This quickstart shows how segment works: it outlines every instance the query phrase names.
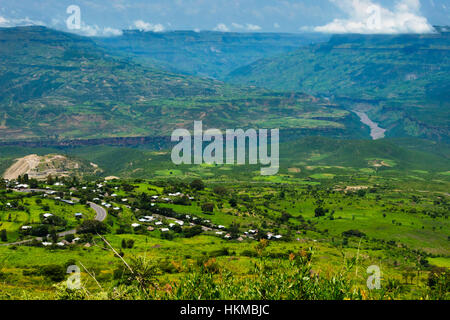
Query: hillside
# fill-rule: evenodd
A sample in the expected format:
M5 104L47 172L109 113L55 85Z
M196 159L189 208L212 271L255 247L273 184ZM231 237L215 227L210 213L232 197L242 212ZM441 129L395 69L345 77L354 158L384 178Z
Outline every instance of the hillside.
M298 94L294 95L272 94L262 90L236 88L214 80L174 74L141 65L124 58L109 55L90 39L41 27L16 28L0 29L0 40L2 44L0 51L0 141L32 140L37 141L83 139L97 139L121 137L167 136L178 127L190 128L195 120L203 120L205 126L224 129L228 128L277 126L283 129L299 129L314 134L351 137L368 137L366 129L360 125L356 116L325 101L308 95Z
M294 51L303 46L328 40L329 36L318 34L255 33L238 33L205 31L197 32L191 31L143 32L136 30L125 30L123 36L97 39L95 41L111 53L132 58L136 61L151 65L155 65L179 73L184 73L221 79L238 67L246 65L260 59Z
M31 178L40 180L45 179L50 175L52 176L65 177L75 175L91 175L102 171L95 163L87 163L84 161L77 160L61 155L54 154L42 156L38 156L37 154L32 154L21 158L15 159L15 163L8 168L3 174L3 178L10 180L15 179L26 174Z
M450 33L444 32L430 35L403 35L397 36L375 35L371 36L361 35L337 35L332 37L328 43L309 46L295 52L273 58L264 59L233 71L226 80L236 84L251 85L282 91L299 91L329 97L349 109L361 109L368 112L370 118L380 122L384 128L388 129L387 136L414 136L448 141L449 132L450 66Z

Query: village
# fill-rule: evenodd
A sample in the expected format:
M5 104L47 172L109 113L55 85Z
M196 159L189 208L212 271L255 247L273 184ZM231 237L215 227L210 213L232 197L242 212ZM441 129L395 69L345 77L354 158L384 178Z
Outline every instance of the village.
M70 245L76 245L82 239L79 235L85 232L81 226L91 220L105 224L108 216L118 221L121 225L119 232L143 234L157 231L161 238L172 239L174 234L179 234L187 230L188 237L203 233L225 239L241 242L245 240L258 240L262 238L270 240L280 240L284 236L271 232L259 233L258 229L251 229L243 230L234 226L227 226L211 222L211 220L191 213L185 214L175 211L161 205L182 203L187 205L191 202L196 201L194 197L179 191L148 195L144 193L140 194L129 193L124 190L118 180L106 180L72 186L71 183L55 181L50 185L41 181L38 188L31 188L29 184L23 182L24 177L14 180L4 180L5 186L11 191L57 202L67 206L83 205L97 213L93 220L82 212L73 212L76 228L69 230L64 230L60 228L56 234L40 234L36 237L35 229L43 225L58 226L54 221L63 218L52 212L39 212L40 220L20 225L18 240L9 244L13 245L22 244L28 244L41 245L45 247L62 247ZM202 207L203 214L213 215L214 208L208 204ZM124 209L128 212L127 220L129 225L124 225L121 219ZM6 202L4 207L10 210L15 209L11 202ZM144 204L138 197L144 197ZM89 242L83 245L90 246Z

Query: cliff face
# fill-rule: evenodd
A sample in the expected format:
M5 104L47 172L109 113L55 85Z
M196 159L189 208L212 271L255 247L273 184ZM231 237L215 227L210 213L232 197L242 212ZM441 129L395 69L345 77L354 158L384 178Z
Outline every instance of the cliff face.
M154 146L157 149L167 147L170 142L170 137L112 137L110 138L88 139L60 140L53 140L17 141L0 141L0 146L10 146L33 147L68 147L85 146L106 145L127 146L150 145Z
M28 174L29 178L41 179L46 179L46 177L50 175L55 176L68 176L75 175L94 174L102 171L96 164L92 163L88 164L83 161L72 159L66 156L60 155L51 155L39 156L35 154L33 154L17 159L15 163L6 170L3 175L4 178L9 180L16 179L21 175Z

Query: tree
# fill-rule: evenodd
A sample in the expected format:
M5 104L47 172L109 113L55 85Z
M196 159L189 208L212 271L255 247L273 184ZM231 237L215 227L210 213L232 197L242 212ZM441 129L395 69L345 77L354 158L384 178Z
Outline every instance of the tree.
M7 242L7 233L5 229L2 229L0 232L0 240L4 242Z
M203 213L212 214L214 210L214 203L208 202L209 203L205 203L201 205L201 208Z
M366 237L366 234L358 230L349 230L344 232L341 234L345 237L350 237L352 236L362 238L362 237Z
M202 233L202 227L199 225L197 225L192 227L184 229L184 234L186 238L190 238L200 234Z
M107 225L100 221L94 220L84 220L80 226L78 232L81 233L90 233L95 234L97 233L102 234L107 233L108 229Z
M190 183L190 187L195 190L201 191L202 190L206 187L205 186L204 182L200 179L196 179L194 180Z
M326 212L326 211L323 207L319 207L315 209L315 217L320 217L325 216Z
M228 193L227 189L223 186L216 186L213 188L213 192L218 195L221 196L223 196L227 194Z
M229 202L230 206L234 208L237 206L237 199L234 197L230 199Z
M76 237L72 234L68 234L63 238L68 242L72 242L74 239ZM75 264L74 262L73 264Z
M48 175L46 181L48 185L52 185L54 184L54 180L52 176L53 175Z

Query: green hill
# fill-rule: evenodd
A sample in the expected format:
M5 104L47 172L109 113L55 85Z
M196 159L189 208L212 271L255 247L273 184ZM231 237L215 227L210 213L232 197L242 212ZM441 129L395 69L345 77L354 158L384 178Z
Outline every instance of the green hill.
M122 57L111 56L90 39L41 27L0 28L0 40L2 44L0 51L0 141L43 140L98 139L118 137L168 136L177 127L190 128L195 120L202 120L207 128L273 128L302 130L310 134L320 134L349 137L368 137L367 132L354 115L321 99L301 94L272 94L263 90L238 88L210 79L175 74L138 64Z
M366 110L371 118L380 122L384 128L388 129L387 135L392 137L399 136L415 136L448 141L449 134L450 68L450 33L443 32L430 35L402 35L398 36L375 35L371 36L361 35L335 35L328 43L308 46L295 52L261 60L231 72L227 79L235 84L252 85L282 91L299 91L331 98L348 109L362 108Z

